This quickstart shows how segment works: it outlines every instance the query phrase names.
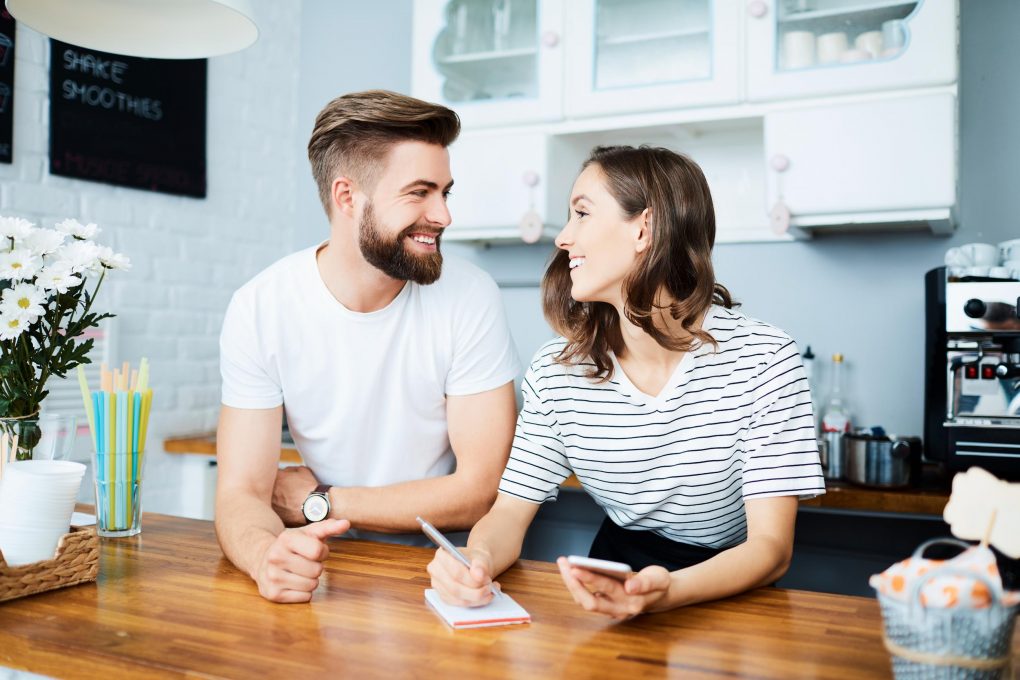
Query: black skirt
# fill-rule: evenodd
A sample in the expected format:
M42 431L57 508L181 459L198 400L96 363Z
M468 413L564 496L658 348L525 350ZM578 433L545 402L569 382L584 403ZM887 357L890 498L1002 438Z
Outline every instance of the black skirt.
M695 565L719 554L724 549L715 549L683 543L666 538L647 530L621 528L607 517L603 522L591 545L589 557L626 563L636 572L650 565L657 565L673 571Z

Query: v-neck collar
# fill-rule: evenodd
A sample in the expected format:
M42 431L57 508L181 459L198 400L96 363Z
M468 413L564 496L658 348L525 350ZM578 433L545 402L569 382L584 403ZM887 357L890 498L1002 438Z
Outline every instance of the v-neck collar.
M610 351L610 357L612 361L614 370L614 381L618 382L622 390L620 394L636 405L660 409L673 396L683 377L690 369L695 357L704 351L705 345L703 344L685 353L660 391L657 395L649 395L638 388L631 380L622 367L615 352ZM715 306L711 305L705 315L702 325L702 330L711 331L711 323L715 315Z

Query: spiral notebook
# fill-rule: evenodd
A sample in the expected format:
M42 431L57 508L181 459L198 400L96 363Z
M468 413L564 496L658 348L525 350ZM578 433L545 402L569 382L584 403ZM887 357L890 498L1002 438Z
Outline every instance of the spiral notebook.
M430 608L451 627L455 629L502 626L526 623L530 623L531 619L529 614L507 594L503 593L495 596L489 604L481 607L460 607L449 605L443 602L437 592L433 589L425 589L425 599Z

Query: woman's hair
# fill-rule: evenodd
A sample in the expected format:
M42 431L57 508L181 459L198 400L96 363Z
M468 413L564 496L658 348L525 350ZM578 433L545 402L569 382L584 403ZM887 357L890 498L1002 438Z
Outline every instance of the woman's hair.
M331 203L331 186L335 177L343 173L363 184L368 191L374 186L381 162L394 144L404 141L420 141L448 148L460 133L460 122L456 113L449 108L390 91L373 90L347 94L336 98L327 104L318 115L308 146L308 154L321 202L329 216Z
M715 240L715 214L709 187L700 167L688 157L660 147L602 146L594 148L581 170L593 165L600 169L608 189L629 221L649 208L651 243L623 283L625 317L653 337L660 346L677 351L689 351L707 342L717 345L711 334L694 326L712 303L729 308L736 306L728 290L716 281L710 254ZM624 348L619 315L613 306L604 302L578 302L572 299L568 252L560 249L553 257L542 281L544 314L551 326L568 340L556 361L571 365L590 360L595 364L588 377L610 380L614 371L609 351L619 354ZM691 336L677 339L655 324L660 311L667 309Z

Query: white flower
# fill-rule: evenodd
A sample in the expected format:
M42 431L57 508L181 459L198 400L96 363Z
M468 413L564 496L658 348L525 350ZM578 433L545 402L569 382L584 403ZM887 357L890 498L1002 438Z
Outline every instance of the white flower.
M62 294L67 293L69 289L77 286L82 283L82 278L77 275L68 267L63 265L63 263L56 263L52 265L48 265L41 270L36 277L36 285L47 291L56 291Z
M49 296L43 289L30 283L21 283L3 292L0 310L9 317L19 317L32 323L45 313L43 305Z
M52 256L58 266L63 266L75 273L87 272L94 273L98 271L101 266L99 259L99 247L90 241L74 240L59 248ZM2 270L0 270L0 276L2 276Z
M0 279L20 280L33 278L42 264L41 258L27 249L15 249L9 252L0 253Z
M8 238L21 239L26 237L30 232L34 225L29 221L22 218L12 217L0 217L0 236Z
M6 313L0 313L0 340L8 340L16 338L22 334L30 325L28 321L17 316L12 316Z
M75 219L68 218L55 225L56 229L61 232L71 235L74 239L84 240L93 238L101 229L94 223L83 225Z
M47 255L57 250L64 242L67 234L51 229L34 229L27 235L17 241L17 246L26 248L39 255Z
M129 258L121 253L115 253L109 246L98 246L98 257L103 267L116 270L128 270L132 267Z

